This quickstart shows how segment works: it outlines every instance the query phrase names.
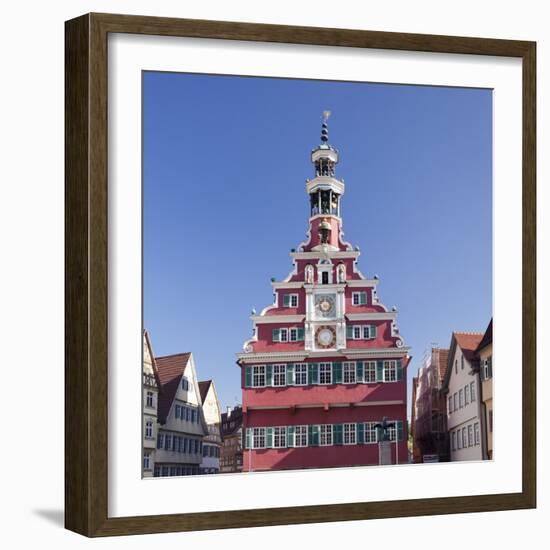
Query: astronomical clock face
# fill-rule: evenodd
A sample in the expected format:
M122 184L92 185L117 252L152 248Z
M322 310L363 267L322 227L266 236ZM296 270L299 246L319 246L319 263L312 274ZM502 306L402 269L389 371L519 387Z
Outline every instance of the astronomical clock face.
M319 295L315 297L315 305L317 316L322 317L333 317L335 314L335 297L332 295Z
M318 348L330 348L334 347L336 339L336 332L334 327L328 326L320 326L317 330L315 336L316 344Z

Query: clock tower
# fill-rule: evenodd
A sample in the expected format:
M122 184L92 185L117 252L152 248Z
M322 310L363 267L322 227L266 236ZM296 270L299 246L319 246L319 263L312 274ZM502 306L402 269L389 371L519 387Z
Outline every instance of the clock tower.
M253 337L244 344L242 353L238 354L243 395L243 424L245 437L244 470L266 470L378 464L378 426L384 417L390 419L394 463L407 463L406 430L406 370L411 357L397 326L397 312L388 310L379 300L377 293L378 277L367 278L357 269L359 250L343 240L341 209L346 184L335 175L340 153L329 143L328 120L331 112L325 111L323 115L320 144L310 152L315 177L306 180L305 188L309 201L308 229L305 240L291 254L294 270L282 281L273 281L274 303L251 317L253 324ZM380 231L376 238L384 238Z

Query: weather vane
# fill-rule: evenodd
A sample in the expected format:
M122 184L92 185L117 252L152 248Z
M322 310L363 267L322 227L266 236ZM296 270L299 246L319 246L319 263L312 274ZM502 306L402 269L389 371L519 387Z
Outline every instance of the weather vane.
M323 122L326 123L331 114L331 112L330 110L326 110L324 111L323 112Z

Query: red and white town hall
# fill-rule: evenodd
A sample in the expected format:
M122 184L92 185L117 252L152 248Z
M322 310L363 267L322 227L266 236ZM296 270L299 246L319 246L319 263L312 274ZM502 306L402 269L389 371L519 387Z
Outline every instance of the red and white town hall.
M244 438L243 471L330 467L379 464L378 434L383 417L387 417L390 425L391 463L406 463L408 458L406 439L406 372L410 357L396 324L397 312L384 307L377 295L378 278L365 278L357 267L359 251L343 240L340 206L346 185L334 175L340 153L328 143L328 112L324 112L321 144L310 153L316 176L305 183L310 202L309 228L306 241L291 253L294 270L282 281L273 281L274 303L252 318L254 326L253 337L245 343L237 362L241 369Z

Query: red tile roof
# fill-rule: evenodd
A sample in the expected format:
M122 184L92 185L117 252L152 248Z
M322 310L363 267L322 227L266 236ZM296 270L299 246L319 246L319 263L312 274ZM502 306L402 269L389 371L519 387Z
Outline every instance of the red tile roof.
M201 402L204 403L207 394L212 383L212 380L208 380L204 381L200 381L198 382L200 395L201 397Z
M459 332L454 332L453 335L467 360L471 362L475 355L476 350L483 337L483 333Z
M439 380L441 383L444 379L447 371L448 363L449 349L439 349L438 360Z
M182 377L188 364L191 353L183 353L173 355L154 358L160 387L159 391L158 418L161 424L165 423L167 417Z

